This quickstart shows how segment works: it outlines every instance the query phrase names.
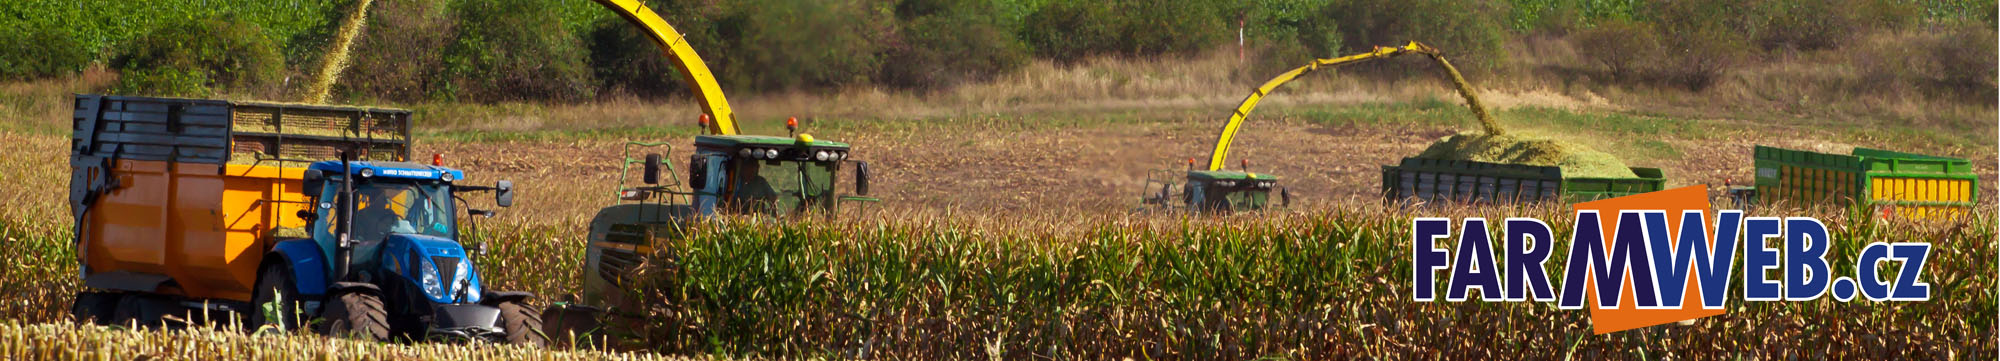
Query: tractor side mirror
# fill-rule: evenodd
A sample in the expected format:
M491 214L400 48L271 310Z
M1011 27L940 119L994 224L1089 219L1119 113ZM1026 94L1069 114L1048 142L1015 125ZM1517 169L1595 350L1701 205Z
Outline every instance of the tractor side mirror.
M855 184L856 194L865 196L869 194L870 184L869 178L870 176L869 163L865 162L856 162Z
M299 218L309 223L315 221L318 215L311 210L305 209L297 211L295 215Z
M689 170L690 174L689 181L689 186L692 191L699 192L706 187L708 171L707 167L707 163L702 155L695 155L690 157Z
M509 207L512 205L514 196L512 192L513 183L509 180L501 180L496 183L495 190L495 204L500 207Z
M645 155L643 180L644 184L655 185L659 183L659 174L661 167L661 155L656 153Z
M1281 205L1285 207L1289 207L1291 203L1291 199L1287 188L1280 188Z
M307 197L317 196L321 194L325 176L323 172L319 170L309 170L305 171L302 180L302 191Z

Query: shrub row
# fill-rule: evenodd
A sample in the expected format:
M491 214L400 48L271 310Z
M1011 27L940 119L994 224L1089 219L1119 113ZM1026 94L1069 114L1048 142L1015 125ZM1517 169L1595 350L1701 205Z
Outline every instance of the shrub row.
M653 0L648 2L694 44L726 87L738 91L816 90L864 84L931 90L1004 73L1037 58L1067 61L1106 55L1139 58L1187 56L1220 49L1244 36L1255 76L1314 57L1329 57L1417 39L1450 51L1469 72L1480 73L1510 62L1502 44L1523 33L1571 34L1589 59L1604 65L1615 78L1647 78L1702 90L1729 68L1760 52L1838 49L1869 29L1906 26L1921 21L1993 22L1992 2L1867 0L1784 1L1534 0L1451 1L1447 0L901 0L886 2L855 0ZM685 91L673 66L633 28L593 4L547 0L378 0L338 91L348 97L396 101L575 101L605 95L661 96ZM204 6L185 0L137 3L90 0L79 3L30 0L1 6L0 33L0 79L20 79L70 74L98 60L126 74L120 91L176 95L202 95L218 90L275 94L300 81L296 70L316 62L350 2L331 0ZM168 49L195 45L227 46L220 49Z

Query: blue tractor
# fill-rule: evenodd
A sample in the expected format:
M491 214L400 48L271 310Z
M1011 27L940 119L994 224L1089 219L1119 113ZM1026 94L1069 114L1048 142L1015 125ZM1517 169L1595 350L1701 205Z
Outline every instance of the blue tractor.
M250 317L251 325L288 329L310 323L320 333L371 340L480 340L537 346L547 344L539 314L528 309L529 293L488 291L471 257L481 248L462 246L456 212L465 192L494 192L494 204L503 208L512 205L512 182L500 181L493 186L455 185L465 176L462 171L440 166L398 162L347 161L344 155L341 161L314 162L304 174L303 187L310 209L297 212L308 223L309 238L278 241L259 276ZM466 209L469 216L492 216L493 211ZM316 316L319 321L301 323Z

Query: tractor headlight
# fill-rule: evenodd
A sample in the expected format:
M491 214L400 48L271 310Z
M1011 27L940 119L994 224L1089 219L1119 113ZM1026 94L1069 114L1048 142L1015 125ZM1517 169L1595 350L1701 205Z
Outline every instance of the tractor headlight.
M446 182L450 182L454 180L452 173L447 171L441 171L440 179Z
M474 272L470 257L459 258L458 270L454 284L460 284L465 285L464 292L467 298L465 301L476 302L477 298L481 291L479 283L475 282L469 280Z
M361 170L360 169L359 174L361 178L369 178L374 176L376 174L372 168L365 168Z
M825 151L820 151L815 153L815 159L819 161L828 161L833 159L833 155L829 152Z
M435 297L445 297L443 284L438 271L437 266L427 259L419 258L420 264L419 269L421 286L426 294Z
M779 151L776 149L765 149L765 159L776 159L779 155Z
M754 151L753 149L746 149L739 150L740 157L747 158L753 158L759 153Z

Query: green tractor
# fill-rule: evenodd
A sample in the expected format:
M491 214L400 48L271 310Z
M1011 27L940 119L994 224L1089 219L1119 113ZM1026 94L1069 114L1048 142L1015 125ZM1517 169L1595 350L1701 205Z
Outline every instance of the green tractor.
M1147 180L1144 188L1148 192L1142 198L1148 209L1173 209L1175 192L1187 211L1196 213L1221 214L1255 211L1290 206L1290 193L1278 184L1279 177L1270 174L1245 171L1211 170L1199 170L1191 168L1182 174L1167 170L1155 171ZM1277 197L1276 205L1271 202L1274 191ZM1184 180L1185 184L1177 184L1175 180Z
M788 137L739 134L734 113L706 65L670 25L638 0L595 0L642 30L666 55L695 94L702 111L698 122L707 134L696 136L684 171L663 161L674 150L665 143L626 143L617 195L620 203L600 210L589 226L581 276L583 283L580 299L555 304L542 313L551 340L560 343L571 342L574 334L594 343L633 332L635 324L643 323L635 295L641 291L629 277L659 249L670 247L706 219L726 215L764 216L784 220L815 216L833 217L842 202L878 202L868 196L868 163L850 160L849 144L815 139L810 135L797 133L797 118L787 119ZM843 167L852 162L855 195L839 195L836 184ZM630 183L634 164L641 165L638 184ZM635 152L663 150L634 158Z

